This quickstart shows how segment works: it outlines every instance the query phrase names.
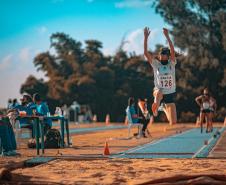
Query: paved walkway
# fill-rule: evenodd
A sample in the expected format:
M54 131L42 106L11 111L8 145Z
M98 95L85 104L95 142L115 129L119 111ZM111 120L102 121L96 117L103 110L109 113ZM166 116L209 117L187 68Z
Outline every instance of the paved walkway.
M215 158L226 158L226 129L222 134L221 138L219 139L217 143L213 149L210 153L208 157Z
M222 129L214 128L213 132L211 133L200 133L200 129L199 128L195 128L190 130L189 130L179 134L162 139L134 148L123 153L112 156L114 158L193 158L195 157L200 158L207 157L210 151L220 137L220 133L224 131Z

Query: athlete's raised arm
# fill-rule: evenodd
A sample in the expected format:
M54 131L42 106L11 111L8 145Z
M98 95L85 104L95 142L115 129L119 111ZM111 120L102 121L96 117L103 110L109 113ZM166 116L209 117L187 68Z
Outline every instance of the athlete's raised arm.
M196 98L195 100L198 105L202 108L202 95L201 95L197 97Z
M169 34L168 29L164 28L163 27L163 32L168 42L170 49L171 61L175 62L175 53L174 46L169 36Z
M145 27L144 30L144 54L150 64L152 63L153 58L152 54L148 52L148 38L151 32L148 27Z

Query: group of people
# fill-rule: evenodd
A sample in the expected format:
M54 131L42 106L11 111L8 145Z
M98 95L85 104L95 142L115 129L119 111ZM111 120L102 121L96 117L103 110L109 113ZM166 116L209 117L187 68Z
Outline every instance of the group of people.
M13 101L9 101L7 112L7 115L3 115L3 112L0 118L0 151L0 155L4 155L9 156L19 155L16 151L17 146L17 142L20 137L20 131L19 133L20 128L27 128L31 130L31 136L33 139L35 135L33 131L34 124L33 120L29 119L29 116L36 115L40 116L44 116L43 122L42 122L44 126L44 135L48 132L52 125L52 121L51 120L48 116L49 110L48 105L43 101L38 93L37 93L33 95L33 97L28 94L24 94L20 100L21 101L19 104L15 98ZM28 141L28 146L30 143L31 145L34 140L32 139Z
M153 91L154 101L152 104L151 109L154 117L158 116L158 111L163 110L168 120L170 125L177 124L177 115L175 102L176 92L176 84L175 71L175 67L177 63L176 58L176 53L172 42L169 36L169 31L165 28L163 28L163 33L170 47L162 47L158 54L153 54L148 51L148 38L151 32L149 28L145 26L144 31L144 55L148 61L152 68L154 73L154 87ZM200 107L201 133L202 131L202 127L204 119L206 117L207 127L207 133L213 130L212 120L213 116L216 111L216 102L214 98L210 96L208 89L204 89L204 94L196 98L196 102ZM144 125L143 132L146 128L146 122L144 122L144 119L138 120L139 117L130 103L135 101L133 98L129 98L128 106L126 110L130 110L130 114L133 115L133 122L136 123L140 121Z
M47 104L43 101L38 93L36 93L32 96L28 94L22 95L24 96L20 99L21 103L20 104L18 103L10 105L7 112L10 118L11 117L14 119L10 119L12 123L13 126L15 126L15 116L11 116L14 115L18 116L18 113L22 112L26 112L26 115L31 116L33 115L46 116L49 114L49 109ZM21 128L28 128L32 130L33 129L33 125L31 121L29 119L25 118L19 118L19 123ZM44 119L44 131L45 133L52 127L52 123L51 119L47 119ZM34 137L33 133L32 132L32 137Z
M169 36L168 30L164 28L163 32L169 44L169 48L167 47L162 47L158 55L153 54L148 51L148 38L151 32L148 27L144 27L144 54L147 59L149 63L152 67L154 72L154 84L155 86L153 91L154 101L151 107L152 111L154 117L158 116L158 112L160 107L160 105L163 110L171 126L177 122L176 107L174 101L176 94L176 90L175 69L176 63L175 52L174 47L171 40ZM130 109L130 112L133 118L133 123L140 121L143 125L143 136L147 125L143 118L141 120L137 119L139 118L134 112L132 107L131 109L131 105L129 102L127 109ZM140 111L143 113L143 110ZM149 124L150 117L148 122ZM130 98L129 101L130 103ZM139 106L139 101L138 104Z

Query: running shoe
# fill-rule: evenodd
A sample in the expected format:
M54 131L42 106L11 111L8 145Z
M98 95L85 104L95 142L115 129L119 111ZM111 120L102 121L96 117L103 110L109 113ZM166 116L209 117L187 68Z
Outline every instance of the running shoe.
M162 103L161 103L158 109L158 111L164 111L164 106L166 106Z

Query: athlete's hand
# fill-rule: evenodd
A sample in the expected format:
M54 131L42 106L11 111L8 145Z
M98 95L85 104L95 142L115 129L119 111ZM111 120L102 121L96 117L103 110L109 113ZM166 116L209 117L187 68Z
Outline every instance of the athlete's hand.
M149 28L147 27L145 27L144 30L144 37L147 38L148 38L151 32Z
M170 36L169 35L169 32L167 28L163 28L163 32L166 37Z

